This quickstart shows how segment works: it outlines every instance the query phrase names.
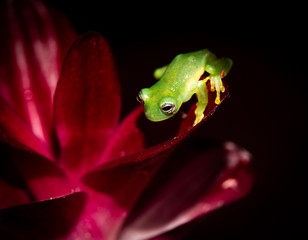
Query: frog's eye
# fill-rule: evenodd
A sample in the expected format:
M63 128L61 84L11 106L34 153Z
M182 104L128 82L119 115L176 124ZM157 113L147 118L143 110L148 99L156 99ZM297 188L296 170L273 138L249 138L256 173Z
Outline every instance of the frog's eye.
M169 115L175 112L176 111L176 107L175 104L167 102L165 103L163 103L160 107L161 110L164 114Z
M141 103L143 103L142 93L140 90L138 94L136 97L137 101Z

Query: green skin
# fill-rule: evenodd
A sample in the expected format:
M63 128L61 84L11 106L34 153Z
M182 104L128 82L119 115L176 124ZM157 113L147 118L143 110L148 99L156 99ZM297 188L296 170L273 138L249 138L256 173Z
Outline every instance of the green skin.
M169 65L156 69L154 73L154 77L159 80L152 87L142 89L139 94L139 101L144 102L145 114L150 121L161 121L169 118L176 114L183 103L189 101L194 94L196 94L198 100L195 112L195 116L194 126L200 122L203 119L205 110L208 102L208 93L206 83L209 79L211 84L211 91L216 91L216 96L215 103L220 104L220 92L224 92L224 87L221 79L227 75L231 68L232 64L232 60L228 58L217 59L215 55L206 49L184 54L180 54L175 57ZM211 75L201 81L200 78L204 73L205 71Z

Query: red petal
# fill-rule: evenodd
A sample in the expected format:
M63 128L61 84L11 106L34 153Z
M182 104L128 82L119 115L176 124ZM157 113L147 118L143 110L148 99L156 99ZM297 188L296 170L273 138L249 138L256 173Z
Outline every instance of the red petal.
M205 145L201 145L201 141L195 143L189 149L183 148L170 158L153 179L148 187L139 200L124 226L120 239L149 239L174 229L179 226L189 222L213 210L221 207L246 195L252 187L253 180L249 165L250 161L250 154L246 151L239 148L232 143L227 143L220 147L214 147L204 150Z
M74 228L71 232L67 239L85 239L108 240L115 240L119 228L123 220L127 215L127 211L115 203L110 196L99 193L94 191L90 191L87 203L82 215Z
M65 61L60 79L56 90L55 99L55 110L56 128L61 147L61 162L65 168L81 173L85 172L96 164L107 142L112 135L118 122L121 101L120 94L120 88L111 51L105 39L99 33L89 33L84 35L75 42L70 51Z
M31 202L31 200L25 191L17 186L11 185L13 184L9 184L4 180L0 179L0 190L1 188L0 195L0 209L2 209L17 205L23 204Z
M65 239L78 220L84 208L87 198L85 193L80 192L56 199L36 203L14 207L0 211L0 219L1 239L29 239L33 240L48 239Z
M129 209L139 196L141 192L158 169L168 156L166 152L163 154L159 155L156 157L146 158L142 164L133 166L128 165L114 166L110 165L108 168L105 164L105 168L90 172L84 179L84 180L89 186L97 191L101 192L106 195L110 196L120 205L125 209Z
M33 133L28 127L26 123L15 113L13 111L4 101L0 96L0 107L1 111L0 120L0 137L1 141L7 142L11 145L22 149L26 149L30 148L38 153L51 159L54 158L52 154L44 142L43 142L33 134Z
M144 139L143 132L138 128L137 123L138 119L143 111L143 107L141 106L137 108L123 120L117 129L115 133L109 141L107 145L101 158L100 163L107 162L139 151L144 149Z
M66 176L54 163L39 155L26 151L16 149L7 145L5 145L1 150L1 166L0 179L4 180L5 182L14 186L17 186L26 193L31 201L39 201L57 197L69 194L75 190L71 186ZM2 189L0 189L0 194L3 194ZM9 201L10 197L8 195L7 200Z
M0 63L0 94L14 111L18 114L35 136L47 143L47 145L52 151L52 139L53 135L52 120L52 100L59 74L61 63L61 59L62 52L68 50L63 48L66 43L59 45L59 39L53 21L52 17L44 5L37 1L29 1L4 1L2 11L0 22L0 31L1 35L0 44L1 48ZM61 37L67 42L72 39L72 30L61 28ZM15 128L20 130L21 125ZM63 26L68 26L64 22ZM22 142L25 146L27 143Z

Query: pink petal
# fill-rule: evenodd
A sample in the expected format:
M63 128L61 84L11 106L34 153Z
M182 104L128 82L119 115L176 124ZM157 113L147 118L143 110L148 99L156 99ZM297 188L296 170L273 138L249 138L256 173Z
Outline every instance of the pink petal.
M202 146L197 142L188 149L183 148L170 158L158 173L152 180L150 184L139 200L123 228L120 239L135 240L153 238L172 230L201 216L211 211L221 207L246 195L252 187L253 179L249 165L251 157L249 153L232 143L226 143L221 147L217 146L203 150L206 145Z
M2 172L0 172L0 179L1 179L14 186L18 185L20 189L23 189L31 201L40 201L58 197L69 194L75 190L71 185L65 174L62 171L57 165L45 158L37 154L22 150L19 150L9 146L5 146L1 150ZM2 189L0 189L0 194L3 194ZM6 181L9 177L10 181ZM7 199L10 199L8 195Z
M55 110L56 129L59 139L61 147L61 153L60 162L66 168L76 172L82 173L95 166L107 142L113 134L119 118L121 98L120 97L120 88L111 51L105 39L99 33L89 33L84 35L75 42L66 58L60 80L56 90L55 99Z
M25 122L24 126L16 126L16 128L28 126L29 130L52 150L53 146L52 140L53 136L52 119L52 101L60 70L62 52L68 49L61 49L65 44L59 45L58 33L55 28L52 17L44 5L37 1L26 1L5 1L3 11L0 21L0 34L1 32L0 46L2 46L0 60L0 95L19 116ZM61 29L62 38L67 42L72 39L72 29Z
M60 198L36 203L18 206L3 210L0 210L0 219L1 239L29 239L33 240L50 239L66 239L66 237L79 219L87 200L86 194L82 192L79 192Z

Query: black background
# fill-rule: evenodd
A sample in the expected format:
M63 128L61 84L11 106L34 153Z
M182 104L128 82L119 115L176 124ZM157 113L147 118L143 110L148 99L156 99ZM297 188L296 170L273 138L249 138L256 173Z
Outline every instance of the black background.
M234 204L212 213L197 221L188 239L264 239L284 237L288 239L295 239L302 234L307 235L305 227L307 203L304 198L306 187L305 148L307 106L306 102L307 56L304 6L300 6L293 2L274 4L267 2L243 2L239 4L218 2L213 3L192 1L174 3L145 1L137 3L125 2L108 3L101 1L47 1L63 12L80 34L91 30L100 32L109 42L112 48L119 73L123 96L123 117L137 105L135 96L140 88L152 86L154 80L152 76L153 69L166 64L178 53L208 48L219 56L227 56L234 60L234 65L226 80L232 95L215 114L191 137L234 141L249 150L253 154L256 177L256 184L250 195Z

